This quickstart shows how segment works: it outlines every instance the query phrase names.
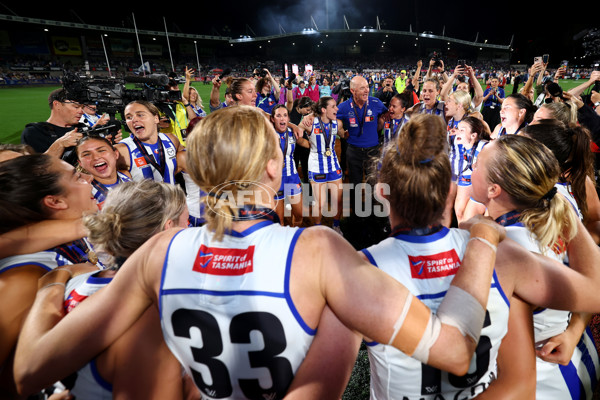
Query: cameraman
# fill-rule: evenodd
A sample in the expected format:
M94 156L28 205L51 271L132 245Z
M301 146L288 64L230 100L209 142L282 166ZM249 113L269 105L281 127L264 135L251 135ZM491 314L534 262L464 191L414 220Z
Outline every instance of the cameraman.
M280 91L279 83L275 80L267 69L265 68L257 73L259 77L255 89L257 93L256 106L260 108L264 111L270 114L271 110L279 103Z
M377 98L388 108L391 100L398 93L395 86L394 87L394 82L391 76L386 76L388 77L384 78L382 85L373 96ZM406 88L406 82L405 85Z
M62 88L51 91L48 100L50 111L50 116L46 122L40 122L27 124L21 135L21 143L29 145L38 153L43 153L45 152L54 156L61 157L66 149L75 146L77 142L82 136L75 127L79 122L84 112L83 105L67 97L66 91Z
M185 138L187 134L187 126L189 122L187 111L182 93L182 96L180 100L161 103L156 104L162 112L159 125L162 133L170 133L176 136L180 144L185 147ZM167 90L181 93L175 71L168 74L170 79Z

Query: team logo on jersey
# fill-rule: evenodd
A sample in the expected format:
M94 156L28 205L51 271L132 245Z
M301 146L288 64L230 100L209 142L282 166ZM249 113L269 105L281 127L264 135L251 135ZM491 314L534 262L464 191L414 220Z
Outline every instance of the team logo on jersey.
M428 279L455 275L460 265L460 259L454 249L448 251L426 256L408 256L411 270L411 276L416 279Z
M237 249L210 247L201 245L193 265L193 271L207 274L225 276L239 276L253 272L253 264L254 246L250 246L245 249Z
M143 156L138 158L135 158L134 161L137 167L142 167L147 165L147 163Z
M166 149L166 152L169 157L172 158L176 156L176 152L174 148L172 147L170 147Z
M73 310L76 306L88 297L87 295L84 295L77 293L74 289L68 297L64 302L63 306L66 313L68 313Z

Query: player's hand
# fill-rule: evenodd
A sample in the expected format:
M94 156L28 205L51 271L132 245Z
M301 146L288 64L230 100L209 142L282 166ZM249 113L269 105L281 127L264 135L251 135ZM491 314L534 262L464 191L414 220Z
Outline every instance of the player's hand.
M564 365L568 365L573 355L576 346L579 340L580 339L575 337L567 330L549 339L540 349L536 348L536 355L541 359L548 362Z
M186 80L191 80L193 77L194 71L195 73L194 69L188 69L187 65L185 68L185 72Z
M487 216L477 215L465 221L464 221L459 224L459 228L463 229L470 230L476 225L483 224L494 229L498 233L499 237L498 242L501 242L506 236L506 231L505 227L497 223L491 218Z

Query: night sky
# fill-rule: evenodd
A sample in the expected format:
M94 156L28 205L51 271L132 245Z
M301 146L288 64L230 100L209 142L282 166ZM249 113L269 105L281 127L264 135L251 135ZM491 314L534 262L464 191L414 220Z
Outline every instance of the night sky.
M260 36L278 34L282 28L289 33L316 26L320 29L344 29L344 15L349 26L353 29L376 25L378 16L382 29L419 32L427 31L473 42L478 35L479 41L508 46L514 35L513 46L517 58L525 58L521 62L529 63L529 58L546 53L551 54L551 63L565 58L570 59L583 55L582 39L574 40L577 35L598 26L596 13L582 9L572 10L566 6L551 7L542 3L520 4L518 8L515 2L460 2L431 0L426 2L413 0L398 2L374 0L364 1L350 0L238 1L161 2L157 3L137 2L118 2L109 0L98 2L46 2L33 7L26 2L0 2L0 13L27 17L132 28L136 25L138 29L227 36L236 38L242 35Z

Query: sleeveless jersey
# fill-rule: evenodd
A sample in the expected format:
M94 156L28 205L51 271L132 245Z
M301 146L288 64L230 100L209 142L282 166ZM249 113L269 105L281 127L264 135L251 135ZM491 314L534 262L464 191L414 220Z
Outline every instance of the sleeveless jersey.
M509 134L504 126L502 126L499 131L497 137L499 137L504 135ZM518 132L524 127L528 125L526 123L522 125L512 134L518 134Z
M27 265L35 265L49 271L61 266L89 262L101 269L105 268L100 260L96 260L91 254L95 255L93 247L85 237L78 240L43 251L34 253L12 256L0 259L0 273L8 270L14 268Z
M279 143L283 153L284 158L283 167L283 176L290 176L298 174L293 156L296 146L296 139L291 129L287 128L285 132L281 133L276 131L279 137Z
M371 370L371 399L441 400L446 399L471 399L484 391L497 376L496 360L501 341L507 331L509 311L509 301L503 291L494 271L486 312L486 316L480 339L466 375L460 377L421 363L390 346L373 342L367 344ZM470 234L463 230L442 227L439 231L426 235L397 234L363 251L371 262L400 282L430 308L435 313L460 266Z
M588 328L580 340L568 365L564 366L544 361L536 357L536 398L540 400L555 399L559 400L566 399L591 399L593 391L600 376L600 363L594 341ZM567 328L570 317L570 312L561 310L543 309L534 310L533 318L534 328L534 339L537 347L541 347L549 339L561 333ZM537 253L541 252L537 241L522 223L513 221L506 229L507 236L531 251ZM559 261L564 262L564 257L547 250L544 254Z
M194 105L190 103L189 106L190 107L191 107L194 113L197 117L201 117L203 118L207 116L207 113L199 106Z
M33 265L38 266L47 271L50 271L60 266L72 264L70 260L57 252L50 250L28 254L12 256L0 259L0 274L10 269L28 265Z
M383 143L384 147L397 136L406 122L408 122L408 117L404 116L403 118L398 119L394 119L390 121L384 123L383 134Z
M186 195L186 201L189 213L190 226L200 226L205 223L204 214L205 203L201 200L206 194L198 186L187 172L182 172L182 176L184 180Z
M119 171L117 171L117 179L115 183L110 185L101 183L94 179L91 184L92 184L92 195L95 199L100 209L101 208L106 199L109 191L115 186L121 183L126 182L133 181L130 177Z
M169 183L175 183L174 175L177 170L176 147L169 137L162 133L158 133L159 139L157 143L164 150L165 160L165 171L164 176L152 165L133 141L133 137L124 138L120 143L126 144L129 152L130 164L129 171L133 180L138 181L145 179L152 179L159 182L163 181ZM154 157L154 160L158 160L159 158L155 151L161 151L158 147L154 149L149 145L144 144L143 147L148 155L148 157Z
M554 186L557 188L557 192L564 196L573 207L574 210L580 220L584 220L577 202L571 189L571 185L566 182L559 182Z
M291 261L300 230L281 226L270 221L262 221L242 232L232 232L219 242L214 241L212 233L206 227L185 229L175 235L169 246L163 268L159 296L159 312L165 341L202 393L204 399L276 399L283 398L316 333L301 318L291 298L289 290Z
M453 178L456 177L456 180L459 186L471 186L471 177L473 165L476 161L479 154L488 141L481 140L468 150L461 144L454 143L454 144L450 157Z
M113 398L112 391L112 384L104 380L99 373L96 366L96 360L93 359L79 370L74 385L70 391L76 398L92 400L109 400ZM81 302L101 288L108 284L113 279L110 277L101 277L95 276L99 271L92 271L74 277L67 282L64 298L64 309L67 314Z
M417 113L424 114L428 114L437 115L441 117L445 120L445 103L442 101L437 101L435 105L436 106L431 109L427 109L425 104L421 102L417 104Z
M312 129L309 135L310 147L310 151L308 161L308 171L320 174L334 172L341 169L335 150L335 142L338 129L337 125L337 121L332 121L328 124L320 123L320 118L315 117L312 125ZM330 150L330 156L326 155L326 150Z

